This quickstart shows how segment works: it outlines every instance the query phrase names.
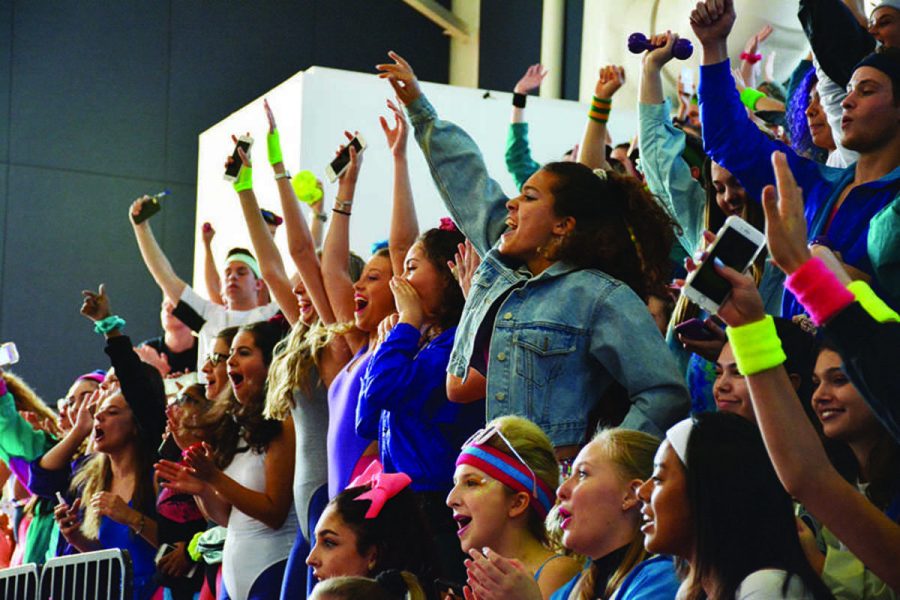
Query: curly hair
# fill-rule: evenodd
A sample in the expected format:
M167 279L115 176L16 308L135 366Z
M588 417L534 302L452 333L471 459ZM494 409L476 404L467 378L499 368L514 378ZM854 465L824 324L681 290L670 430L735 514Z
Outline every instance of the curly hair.
M824 164L828 153L814 144L809 128L806 112L810 103L810 96L818 81L815 70L811 67L806 73L797 86L787 105L786 118L792 148L800 155L811 159Z
M554 212L561 217L572 216L575 220L575 228L561 243L552 258L570 263L578 267L598 269L624 282L645 301L650 294L665 295L665 287L670 271L669 253L678 227L669 214L643 186L639 180L609 171L604 179L582 164L569 162L553 162L545 165L543 170L553 175Z

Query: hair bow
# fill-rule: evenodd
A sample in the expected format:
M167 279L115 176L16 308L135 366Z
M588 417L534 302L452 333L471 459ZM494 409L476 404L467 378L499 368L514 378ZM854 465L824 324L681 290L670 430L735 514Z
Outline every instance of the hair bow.
M441 230L453 232L457 232L459 231L456 225L451 218L447 217L442 217L438 228Z
M358 496L354 501L371 500L371 505L365 515L365 519L372 519L378 516L387 501L399 493L411 483L411 478L404 473L384 473L381 463L376 460L369 464L363 473L352 481L348 487L370 487L370 490Z

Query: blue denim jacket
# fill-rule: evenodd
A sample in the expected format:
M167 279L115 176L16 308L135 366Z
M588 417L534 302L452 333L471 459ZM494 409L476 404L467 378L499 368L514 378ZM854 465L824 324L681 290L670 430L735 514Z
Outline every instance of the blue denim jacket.
M463 379L467 374L478 330L495 303L499 303L491 335L487 372L486 419L509 414L523 415L541 426L555 446L578 444L585 438L588 413L612 381L618 381L628 391L632 405L621 426L661 435L669 426L688 413L689 401L683 380L644 303L629 287L599 270L579 269L559 261L535 277L523 266L510 264L495 247L505 227L507 198L497 183L488 176L480 151L472 139L455 124L437 119L436 111L423 96L407 107L416 137L450 214L483 259L473 278L447 371Z

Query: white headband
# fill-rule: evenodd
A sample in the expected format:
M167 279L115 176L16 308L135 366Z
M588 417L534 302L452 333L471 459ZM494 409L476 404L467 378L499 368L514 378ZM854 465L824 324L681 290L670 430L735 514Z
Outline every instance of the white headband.
M687 418L672 426L666 433L666 438L676 453L683 464L687 467L687 449L688 443L693 427L693 422L691 418Z

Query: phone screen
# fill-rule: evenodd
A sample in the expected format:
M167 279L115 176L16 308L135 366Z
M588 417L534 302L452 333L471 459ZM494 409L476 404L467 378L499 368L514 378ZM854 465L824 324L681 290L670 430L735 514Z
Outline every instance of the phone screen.
M250 143L249 141L239 140L232 155L232 162L226 167L225 176L232 178L236 178L242 165L242 161L237 148L242 148L245 153L249 153Z
M354 137L349 143L330 164L332 170L336 177L339 177L348 164L350 159L349 150L351 146L355 149L358 154L361 150L362 146L358 138Z
M722 304L731 290L731 284L715 272L713 261L717 258L726 265L740 272L746 269L757 250L757 245L732 227L728 227L716 244L709 256L700 267L690 285L695 289L712 300L717 304Z

